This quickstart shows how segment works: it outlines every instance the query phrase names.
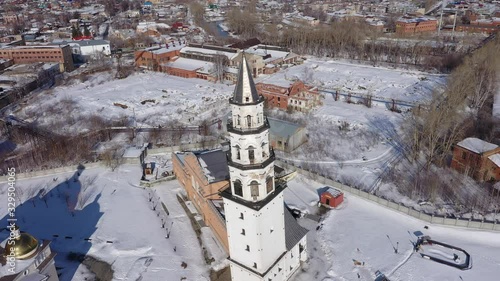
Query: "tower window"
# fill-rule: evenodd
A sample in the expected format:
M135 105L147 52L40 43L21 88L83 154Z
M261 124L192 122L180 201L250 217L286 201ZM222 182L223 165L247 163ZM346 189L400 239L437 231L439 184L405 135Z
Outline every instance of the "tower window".
M249 97L246 97L245 100L247 102L249 102Z
M237 180L236 180L233 182L234 194L239 196L243 196L242 187L241 181Z
M273 177L269 176L268 178L267 176L266 183L266 190L269 195L270 191L271 193L273 189Z
M244 218L244 214L242 213L240 213L240 217L239 218L243 220Z
M237 119L237 125L240 125L240 117L238 114Z
M251 125L251 115L247 115L246 119L247 117L247 124L249 128Z
M245 229L242 229L241 234L244 235L245 235Z
M252 164L255 159L255 154L253 149L249 149L248 151L249 155L249 159Z
M249 245L246 245L246 249L245 250L249 252L250 252L250 248Z
M257 268L257 264L255 262L253 266L255 268Z
M251 196L254 197L258 197L259 195L259 183L256 181L252 181L250 184L251 192Z
M240 150L241 149L237 149L237 152L236 159L239 159L237 160L241 159Z

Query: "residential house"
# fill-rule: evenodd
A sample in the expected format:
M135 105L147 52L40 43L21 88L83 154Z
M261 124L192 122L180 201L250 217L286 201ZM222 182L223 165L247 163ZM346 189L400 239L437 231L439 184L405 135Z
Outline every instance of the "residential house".
M249 58L252 64L257 64L253 67L255 67L257 72L254 76L255 77L260 74L270 74L275 72L284 64L294 64L300 62L300 56L288 50L288 49L276 46L266 45L258 44L260 45L253 46L246 49L245 53L260 57L262 59L257 61L254 57Z
M55 46L47 45L41 45L35 46L19 46L0 48L0 59L9 59L13 60L15 64L23 64L41 62L55 62L59 63L61 72L74 70L74 68L71 47L68 45Z
M268 107L305 112L312 110L313 108L322 104L322 97L317 88L305 85L302 81L273 81L271 76L271 78L255 84L259 94L263 95L266 100ZM272 83L264 83L268 80Z
M500 181L500 147L494 144L475 138L466 138L454 146L451 167L456 170L471 177L480 182L487 181Z
M490 19L480 19L472 20L471 19L470 24L458 24L456 30L460 32L483 33L485 33L492 34L497 32L500 31L500 18L494 18Z
M163 46L157 46L148 48L134 52L135 64L138 67L143 67L151 70L158 71L162 71L161 65L171 61L180 54L180 50L184 47L184 42L176 42L171 44L166 44L162 47Z
M236 66L237 64L236 59L239 53L238 49L210 45L198 44L192 44L192 43L182 49L180 53L181 57L186 58L211 62L215 61L214 60L214 56L221 55L227 58L227 62L229 66Z
M111 55L110 42L105 40L80 40L76 41L61 41L59 42L55 41L50 45L70 45L72 49L72 52L75 57L75 60L79 58L84 61L88 58L92 57L96 57L100 54L107 56Z
M429 32L433 32L437 30L438 25L438 21L436 19L425 17L410 17L406 16L401 18L396 21L396 33L402 35L410 35Z

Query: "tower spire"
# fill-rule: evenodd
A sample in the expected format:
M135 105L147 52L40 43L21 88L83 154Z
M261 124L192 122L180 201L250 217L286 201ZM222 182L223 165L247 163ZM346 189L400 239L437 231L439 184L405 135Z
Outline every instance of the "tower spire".
M252 75L252 71L247 61L245 52L242 52L242 60L240 64L238 75L237 83L231 101L234 104L239 104L243 105L248 104L254 104L260 101L258 93L254 83Z

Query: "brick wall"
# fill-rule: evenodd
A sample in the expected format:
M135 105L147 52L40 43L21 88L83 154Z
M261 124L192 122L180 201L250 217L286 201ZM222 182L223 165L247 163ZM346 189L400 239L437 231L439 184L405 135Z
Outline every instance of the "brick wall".
M33 46L34 47L10 48L0 49L0 58L5 59L12 59L15 64L26 64L40 62L58 62L61 66L61 71L70 71L74 70L72 55L70 46L66 45L67 46L57 47Z
M173 171L179 182L185 189L189 198L203 217L205 224L210 227L227 252L229 252L229 247L227 237L227 232L224 220L212 204L210 200L222 198L218 194L219 190L230 183L227 181L222 181L210 184L207 182L199 163L195 155L191 153L186 153L184 159L184 165L174 152L172 156L173 167Z

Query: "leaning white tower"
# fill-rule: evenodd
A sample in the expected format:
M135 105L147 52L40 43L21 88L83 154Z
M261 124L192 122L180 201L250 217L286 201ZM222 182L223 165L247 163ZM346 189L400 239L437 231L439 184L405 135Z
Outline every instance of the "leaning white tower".
M305 235L306 231L299 226L284 207L283 191L286 185L282 184L275 184L274 175L274 153L269 143L269 124L264 114L264 98L258 95L245 54L243 53L238 76L238 80L233 95L229 101L232 111L232 115L227 127L230 140L230 149L228 155L228 163L230 175L230 187L221 193L224 201L224 209L229 246L230 263L232 280L239 281L276 281L287 280L300 265L299 254L299 240L301 240L300 254L305 247ZM299 234L289 239L285 233L285 219L294 220L286 225L290 230L290 235ZM297 252L295 258L292 250L292 246Z

